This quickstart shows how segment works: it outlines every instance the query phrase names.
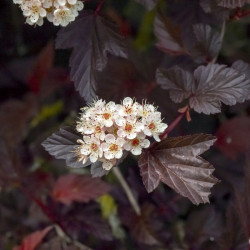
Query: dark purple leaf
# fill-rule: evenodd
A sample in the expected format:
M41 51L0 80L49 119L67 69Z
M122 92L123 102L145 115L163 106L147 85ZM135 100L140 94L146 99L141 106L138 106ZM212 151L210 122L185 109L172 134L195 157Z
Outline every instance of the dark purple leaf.
M189 106L199 113L210 114L221 112L221 102L227 105L233 105L239 102L243 102L250 98L250 88L249 79L248 79L233 68L226 67L225 65L213 64L209 64L206 66L200 66L194 71L193 78L189 73L181 72L180 74L181 69L157 70L157 75L156 75L158 83L165 89L170 90L170 96L173 101L177 103L181 101L184 97L189 98Z
M197 42L195 45L194 49L191 53L196 55L194 56L201 58L203 62L209 62L218 55L219 52L221 47L221 41L220 34L216 31L212 30L212 29L209 25L205 24L194 24L193 27L194 32Z
M211 207L205 207L201 210L197 211L193 211L189 216L185 228L186 226L186 234L185 238L186 242L188 242L189 247L196 247L201 246L203 242L210 241L217 241L220 237L224 228L221 214L214 209L214 208L210 206Z
M47 151L56 158L59 159L64 159L66 160L66 164L71 167L76 168L84 167L90 165L90 161L89 160L84 164L81 163L83 162L78 161L75 151L77 146L79 146L79 144L77 144L77 140L82 138L74 131L74 129L70 127L64 127L66 128L61 128L58 132L54 133L43 142L42 145L45 149Z
M62 176L57 180L53 188L52 195L55 200L63 203L69 206L73 201L82 202L88 202L106 193L110 190L110 186L98 178L93 178L89 175L85 175L67 174L69 175Z
M148 192L152 192L158 185L160 181L161 181L172 188L183 196L188 198L195 204L204 203L209 202L208 196L213 185L218 181L212 174L214 170L211 164L199 156L201 154L211 147L215 140L214 136L202 134L197 134L188 136L172 138L166 138L151 149L144 151L139 160L140 173L144 184Z
M103 169L102 164L103 163L98 161L94 163L91 166L91 173L92 177L101 177L108 174L110 171Z
M248 79L250 79L250 65L241 60L239 60L235 61L232 65L232 69L233 68L243 74L245 74Z
M156 5L157 4L157 0L134 0L137 2L145 6L145 8L149 11L153 9Z
M94 205L88 205L90 206L85 206L80 209L71 210L70 212L66 214L66 218L65 225L69 232L77 237L82 238L84 237L82 236L87 236L92 235L101 240L110 241L113 239L111 229L109 226L108 222L106 221L101 217L99 207L98 207Z
M250 0L217 0L218 7L219 6L220 6L232 9L239 7L243 7L246 4L250 4Z
M148 245L161 245L160 241L157 236L157 232L159 228L158 222L156 226L157 218L154 206L151 204L144 204L141 209L141 214L139 217L130 210L126 210L122 216L123 223L130 229L131 236L138 242L141 243Z
M127 57L124 40L120 34L118 33L116 25L112 22L100 16L95 15L93 12L85 12L81 18L59 31L56 42L56 49L65 49L74 48L70 58L71 78L74 82L76 89L82 97L84 97L86 101L90 102L96 95L96 71L102 71L107 64L108 54L120 57Z
M237 250L249 250L249 243L247 237L245 237L244 232L243 232L239 222L239 218L237 217L236 212L233 207L233 206L230 205L227 210L226 217L227 221L226 222L225 231L219 241L220 248L218 249L225 250L230 250L228 249Z
M182 40L180 27L178 25L174 25L171 20L160 12L158 12L155 18L154 27L154 32L157 39L158 40L156 46L161 50L162 50L167 53L175 55L183 54L187 54L186 50L183 46L183 42Z
M243 192L242 192L237 189L235 189L235 197L236 201L235 206L237 212L241 223L247 238L250 239L250 217L249 219L250 211L250 158L249 151L247 155L246 153L246 159L245 172L244 170L245 175L244 188Z

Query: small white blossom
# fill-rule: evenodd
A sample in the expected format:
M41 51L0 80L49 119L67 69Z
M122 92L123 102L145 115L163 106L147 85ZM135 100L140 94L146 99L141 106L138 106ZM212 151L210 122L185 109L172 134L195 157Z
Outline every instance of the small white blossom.
M123 149L122 146L124 145L125 141L124 139L118 137L117 139L114 135L110 134L107 134L105 138L105 142L103 143L102 144L102 149L104 153L105 158L109 160L114 158L119 159L121 158L123 153Z
M133 139L126 142L124 146L125 150L130 151L131 151L132 154L136 155L140 155L142 152L142 148L148 148L150 145L150 141L147 139L145 139L146 135L143 133L139 133L136 138Z
M103 153L103 152L100 146L100 142L96 137L92 136L93 137L85 136L83 137L84 141L84 142L81 140L77 142L80 142L82 144L80 148L80 150L81 154L87 156L89 155L90 161L94 163L95 162L96 162L99 157L102 157Z

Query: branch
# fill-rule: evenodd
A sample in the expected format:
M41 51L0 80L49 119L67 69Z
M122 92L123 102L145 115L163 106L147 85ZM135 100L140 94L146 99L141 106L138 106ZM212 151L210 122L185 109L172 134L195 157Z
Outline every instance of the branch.
M114 174L117 178L121 184L128 198L128 199L132 206L134 210L138 216L141 215L141 210L131 190L123 176L118 167L113 167L112 170Z

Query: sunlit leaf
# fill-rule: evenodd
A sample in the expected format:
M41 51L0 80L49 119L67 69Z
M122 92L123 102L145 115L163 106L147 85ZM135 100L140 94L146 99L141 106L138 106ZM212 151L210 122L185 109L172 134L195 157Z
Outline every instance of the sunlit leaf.
M214 136L202 134L197 134L188 136L172 138L166 138L151 149L144 151L139 160L140 173L144 184L148 192L152 192L159 184L160 181L174 189L177 192L183 196L188 198L195 204L210 202L209 201L210 190L218 180L212 175L214 169L211 164L199 156L201 154L210 148L213 144L215 140Z

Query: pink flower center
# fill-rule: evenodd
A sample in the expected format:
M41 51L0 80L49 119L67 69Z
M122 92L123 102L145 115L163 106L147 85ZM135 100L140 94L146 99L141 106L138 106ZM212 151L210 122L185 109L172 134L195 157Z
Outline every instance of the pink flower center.
M109 147L110 151L117 151L118 149L118 145L114 144L111 144L110 149Z
M104 119L108 120L111 116L109 113L105 113L102 115Z
M134 146L135 147L139 145L140 144L138 139L136 138L134 139L133 139L131 143L133 147Z
M131 132L133 127L132 126L132 125L127 123L125 127L125 131L127 132Z

